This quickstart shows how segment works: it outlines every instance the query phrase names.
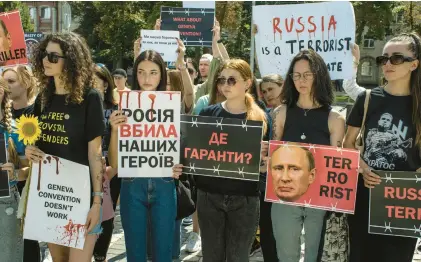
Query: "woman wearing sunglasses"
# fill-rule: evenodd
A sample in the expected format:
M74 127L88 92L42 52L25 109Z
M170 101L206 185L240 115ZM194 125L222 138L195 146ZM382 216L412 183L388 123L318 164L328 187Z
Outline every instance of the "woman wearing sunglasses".
M273 140L316 144L323 145L341 146L345 131L345 121L338 112L332 111L331 106L334 100L334 95L328 70L322 57L312 50L303 50L294 57L290 65L281 93L282 105L275 109L273 113ZM281 204L273 204L271 212L273 231L276 241L278 259L283 262L295 262L300 260L301 247L300 242L301 233L304 225L305 235L305 251L304 262L316 262L322 237L326 211L310 208L299 207Z
M23 143L18 141L16 136L14 140L11 135L13 134L15 127L11 112L11 106L10 91L7 82L0 76L0 99L1 103L0 110L0 132L2 136L1 139L3 143L3 151L5 145L7 149L8 164L4 162L0 163L1 171L0 176L9 176L9 196L5 197L0 200L0 256L2 261L21 262L23 258L23 241L20 229L20 220L16 219L20 196L17 188L18 178L18 170L14 168L20 166L20 160L16 149L16 145L20 146ZM2 157L6 157L5 153L1 152ZM37 261L35 256L33 260Z
M61 246L51 243L47 244L54 261L87 262L91 260L96 240L101 231L102 177L103 172L102 153L101 146L103 133L105 128L101 95L93 88L94 84L93 78L94 72L90 51L84 39L75 33L65 33L61 34L49 34L34 51L33 58L34 72L40 83L40 93L36 99L33 113L47 126L60 126L61 129L45 128L35 146L26 147L25 154L30 161L37 162L42 161L46 153L53 155L90 167L91 189L91 207L87 217L85 229L87 233L83 250Z
M364 148L361 153L360 168L363 177L359 180L355 214L348 217L351 246L351 262L381 261L386 262L412 262L416 239L394 236L368 234L369 194L369 189L375 187L383 181L371 170L409 171L421 170L420 148L421 144L421 106L419 100L421 96L421 72L420 67L421 41L418 35L412 34L402 34L393 38L385 45L382 56L377 57L376 61L382 69L387 84L382 87L378 87L371 90L365 123L363 123L364 107L366 92L360 93L350 114L347 122L348 128L345 138L344 147L355 148L355 143L361 128L364 127Z
M202 237L202 243L203 261L219 261L242 262L249 261L249 250L255 236L259 213L259 195L258 182L200 176L195 176L196 184L198 189L197 198L197 210ZM253 78L250 66L244 60L234 59L226 62L220 70L219 78L214 82L226 98L226 101L207 107L200 112L200 116L208 116L254 120L263 122L265 141L268 137L268 117L265 113L255 102L253 98L248 92L251 87ZM182 164L174 165L173 171L174 177L178 178L182 172Z

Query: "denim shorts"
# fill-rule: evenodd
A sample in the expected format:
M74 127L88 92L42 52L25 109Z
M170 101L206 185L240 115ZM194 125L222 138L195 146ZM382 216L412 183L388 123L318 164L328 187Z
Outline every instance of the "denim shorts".
M98 224L93 228L91 232L88 233L88 235L98 235L102 233L103 229L101 225L102 225L102 213L103 209L101 205L100 212L100 218Z

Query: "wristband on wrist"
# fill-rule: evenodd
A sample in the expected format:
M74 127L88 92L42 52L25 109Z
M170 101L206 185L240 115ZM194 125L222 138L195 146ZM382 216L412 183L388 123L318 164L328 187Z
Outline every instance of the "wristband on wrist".
M102 205L102 203L98 202L93 202L93 205L98 204L98 205Z
M218 43L223 43L223 40L221 39L216 42Z
M102 198L103 198L103 192L93 192L92 194L93 198L94 196L98 196Z

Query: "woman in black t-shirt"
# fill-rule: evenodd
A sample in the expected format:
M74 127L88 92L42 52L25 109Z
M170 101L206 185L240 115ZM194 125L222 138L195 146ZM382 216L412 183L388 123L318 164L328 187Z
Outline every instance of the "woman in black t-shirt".
M379 176L370 170L415 171L421 167L420 151L421 141L421 107L420 103L421 91L421 71L419 63L421 52L421 39L415 34L402 34L392 39L385 45L382 56L376 57L377 64L382 68L387 84L383 87L374 88L371 92L365 123L362 123L364 112L364 103L366 92L360 93L347 121L349 127L346 134L344 145L349 148L355 148L355 142L363 124L364 126L364 147L360 164L362 175L358 185L355 215L349 217L351 252L351 262L369 262L373 261L392 262L412 262L416 239L403 237L372 234L368 234L369 198L369 188L373 188L382 182Z
M249 251L255 235L259 214L259 195L258 182L214 177L195 176L196 184L198 189L197 200L197 210L202 238L203 261L216 261L243 262L249 260ZM263 127L264 140L268 139L268 117L262 109L257 105L252 95L247 92L251 87L253 79L251 70L247 62L238 59L229 60L222 66L219 77L215 82L227 100L223 102L204 108L199 115L204 116L244 119L259 121L263 121ZM174 177L178 179L182 172L182 165L174 165ZM213 92L216 92L216 88L212 88Z
M54 261L68 261L75 262L91 260L94 247L97 236L101 231L100 220L101 214L102 182L103 170L101 145L103 133L105 129L101 96L97 90L93 89L93 64L89 50L84 39L75 33L64 33L62 34L49 34L34 51L33 59L34 72L40 83L40 93L35 102L34 112L45 125L41 135L35 146L27 146L25 153L28 159L34 162L42 161L46 153L50 154L84 165L89 165L91 177L91 192L93 196L92 205L87 217L86 226L87 233L83 250L61 246L51 243L47 243ZM63 128L55 129L47 126L60 126Z

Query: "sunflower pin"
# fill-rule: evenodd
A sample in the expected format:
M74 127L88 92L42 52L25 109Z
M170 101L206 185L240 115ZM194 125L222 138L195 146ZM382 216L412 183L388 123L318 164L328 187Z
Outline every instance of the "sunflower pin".
M38 122L38 117L31 115L28 116L22 115L16 122L18 138L19 142L23 140L24 145L34 145L36 141L37 141L41 134L41 130L39 120Z

